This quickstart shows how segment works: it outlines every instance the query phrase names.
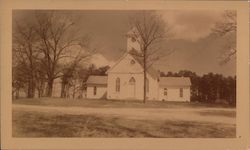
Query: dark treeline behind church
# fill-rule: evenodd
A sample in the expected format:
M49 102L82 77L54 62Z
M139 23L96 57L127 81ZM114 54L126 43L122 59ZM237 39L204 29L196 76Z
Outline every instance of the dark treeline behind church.
M94 18L98 18L99 13L91 12L76 12L70 13L70 11L65 14L65 11L26 11L21 15L17 15L19 11L14 11L13 24L12 79L12 94L13 98L17 98L26 97L30 98L39 97L53 97L55 96L63 98L86 98L87 82L89 76L93 75L106 76L106 72L113 64L111 62L117 59L123 53L127 52L121 49L126 49L126 33L133 27L123 24L129 24L129 18L140 11L125 13L120 18L125 18L122 23L118 18L117 12L109 13L112 17L106 19L110 22L110 18L115 19L121 22L123 27L119 29L114 24L110 24L110 28L114 28L114 32L103 31L99 31L101 27L97 22L92 24L98 28L92 33L81 31L83 29L92 31L93 26L83 21L93 22ZM197 64L197 62L192 62L203 67L199 67L205 70L196 73L197 66L193 71L191 67L184 68L190 61L178 59L179 48L175 50L176 45L188 45L196 42L202 46L205 50L206 44L202 44L207 38L211 43L211 38L218 41L217 49L222 49L218 54L210 55L208 50L205 55L212 58L209 65L215 64L215 59L220 58L217 65L222 67L229 64L234 59L236 51L235 47L236 43L235 35L236 29L236 23L235 12L226 11L219 14L224 19L213 20L215 25L211 27L208 35L197 40L191 41L181 39L178 35L178 30L171 27L174 38L169 38L167 43L171 46L171 41L178 44L171 47L171 52L165 57L176 60L173 66L177 63L184 65L179 68L174 68L167 70L157 68L157 64L168 67L166 58L156 61L155 65L158 71L160 77L189 77L191 81L191 101L196 101L210 103L226 103L235 105L236 101L236 78L235 74L224 74L220 72L212 70L206 70L208 64L201 61ZM121 40L112 42L102 40L106 37L111 39L111 35L115 37L119 34ZM153 13L162 17L158 17L164 21L164 15L159 15L159 12L149 11L145 13ZM105 46L105 42L109 45L114 44L116 48L108 48L102 51ZM98 61L97 56L108 57L98 65ZM172 16L172 24L178 25L176 19L174 23ZM99 37L95 35L99 32L103 34ZM101 40L104 44L98 46ZM103 30L107 28L103 23ZM235 68L227 67L235 71ZM195 59L200 56L194 55ZM119 44L123 47L119 49ZM95 17L91 18L91 14ZM86 20L82 19L86 16ZM100 16L99 20L103 20ZM195 66L190 62L191 66ZM88 24L84 27L83 24Z

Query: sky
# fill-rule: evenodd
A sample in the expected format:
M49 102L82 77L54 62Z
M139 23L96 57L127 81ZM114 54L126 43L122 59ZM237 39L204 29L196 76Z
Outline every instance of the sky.
M163 45L161 50L163 53L169 50L173 50L173 53L162 58L154 64L155 68L165 72L171 71L176 72L180 70L188 70L193 71L200 75L205 74L210 72L223 74L223 75L227 76L236 74L236 61L233 59L226 64L222 65L219 64L219 57L226 48L224 45L227 39L225 38L218 38L211 34L211 30L216 22L220 21L222 18L222 11L212 10L172 10L156 11L171 28L171 32L173 33L173 37L165 43ZM126 33L130 30L129 22L129 18L142 11L130 10L115 10L117 11L111 10L73 10L75 11L66 10L57 12L66 16L74 17L77 34L82 35L89 35L91 39L91 47L96 48L96 53L90 61L100 67L104 65L112 65L122 56L127 47ZM14 13L14 19L23 19L32 14L32 11L19 11L18 13Z

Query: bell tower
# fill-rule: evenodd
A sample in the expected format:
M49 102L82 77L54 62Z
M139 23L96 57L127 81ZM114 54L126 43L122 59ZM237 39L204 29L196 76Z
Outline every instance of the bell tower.
M132 50L137 50L135 51L140 52L140 48L139 39L140 41L136 28L132 28L127 34L127 52L131 51Z

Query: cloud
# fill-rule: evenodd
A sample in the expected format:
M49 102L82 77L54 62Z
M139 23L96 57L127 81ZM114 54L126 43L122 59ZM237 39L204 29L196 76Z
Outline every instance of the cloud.
M201 38L203 38L207 36L211 33L211 28L213 27L215 23L221 19L221 16L223 11L213 10L170 10L172 11L159 12L162 16L164 20L168 23L171 28L172 33L173 32L175 40L176 39L184 39L188 40L195 41Z
M112 66L115 62L114 61L110 61L105 58L102 54L98 53L97 53L95 54L94 54L90 60L90 63L94 64L98 67L106 66L107 65Z

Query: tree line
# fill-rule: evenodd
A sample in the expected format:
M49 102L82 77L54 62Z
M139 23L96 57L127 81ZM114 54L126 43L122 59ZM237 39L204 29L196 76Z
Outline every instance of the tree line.
M201 76L198 75L194 72L186 70L182 70L178 72L166 72L168 73L161 72L161 76L164 77L190 77L191 81L191 101L195 101L209 103L226 103L231 105L235 105L236 103L236 76L230 76L226 77L220 74L209 73Z
M87 87L86 82L89 76L92 75L104 76L106 75L106 71L110 68L108 65L100 67L98 67L93 64L91 64L87 66L76 65L74 64L69 67L65 68L64 69L61 76L58 78L60 81L60 97L63 98L82 98L83 94L87 89ZM12 96L14 98L20 98L20 92L23 91L27 98L31 98L36 97L47 97L47 91L46 93L48 87L46 86L47 82L47 80L43 80L43 78L36 77L34 91L32 97L30 95L30 91L31 89L30 84L29 73L25 72L23 72L22 68L16 68L14 71L13 69ZM36 96L35 91L37 91L37 95Z
M37 11L28 16L23 19L13 19L12 63L12 93L13 97L18 97L20 89L26 89L27 97L32 99L35 95L36 91L38 91L38 96L47 95L45 96L51 97L55 79L62 78L64 85L69 84L68 77L76 76L76 70L81 66L86 65L90 57L95 51L89 47L90 39L86 34L74 34L78 31L74 27L75 23L73 18L50 11ZM63 89L64 92L66 87L65 85Z

